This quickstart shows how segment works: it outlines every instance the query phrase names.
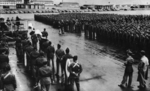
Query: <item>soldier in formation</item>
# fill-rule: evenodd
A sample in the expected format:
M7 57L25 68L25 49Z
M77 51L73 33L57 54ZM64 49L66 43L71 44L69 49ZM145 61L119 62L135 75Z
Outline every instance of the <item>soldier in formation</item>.
M55 74L56 74L57 81L59 84L60 80L62 84L65 84L65 86L70 83L68 79L69 79L66 75L66 63L67 59L72 58L74 57L70 54L70 50L68 47L66 50L66 54L62 48L61 50L61 45L59 44L58 43L57 48L56 52L54 46L52 46L52 42L47 39L48 38L43 37L37 38L37 41L39 41L40 49L38 50L33 41L35 37L32 37L35 34L36 37L38 35L34 33L32 33L31 38L31 40L26 36L18 36L17 40L16 41L16 48L17 56L20 61L19 62L24 64L26 68L27 72L29 72L32 78L33 78L34 84L34 88L37 88L38 84L40 83L42 87L43 90L45 86L47 91L48 91L49 87L50 89L50 84L54 84L55 82ZM54 59L54 55L56 54L56 64L57 71L55 72ZM64 80L59 78L63 78L64 76L65 80L66 81L62 81ZM61 72L58 70L61 68ZM62 76L59 76L60 72ZM21 57L19 56L22 55ZM79 84L78 87L79 89ZM59 67L60 65L61 67Z
M62 71L62 64L61 66L62 62L62 58L65 54L64 50L62 49L60 44L58 44L57 47L57 49L55 53L56 55L56 61L57 71L56 74L58 84L59 82L59 74L60 74L59 70L61 67L61 73Z
M149 58L150 56L150 52L149 48L150 42L149 22L150 16L144 15L126 15L106 14L92 14L72 13L74 14L66 13L68 14L50 15L36 15L35 18L38 21L40 21L51 25L55 28L59 28L62 30L60 31L68 32L81 33L81 31L83 31L85 35L85 37L91 40L97 40L98 42L102 42L106 43L110 45L116 46L121 48L124 50L130 49L136 54L137 54L141 51L139 50L145 50Z
M9 54L9 48L7 42L5 40L1 40L0 43L0 63L1 61L0 68L0 90L7 91L15 91L15 90L17 86L16 87L16 82L15 75L11 73L11 69L9 63L9 56L8 58Z

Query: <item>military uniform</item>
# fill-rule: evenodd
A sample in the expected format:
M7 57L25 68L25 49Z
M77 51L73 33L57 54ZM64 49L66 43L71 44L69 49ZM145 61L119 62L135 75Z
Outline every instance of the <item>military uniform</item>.
M70 65L69 70L70 68L70 78L69 76L71 83L72 87L75 85L73 85L75 81L77 87L77 91L80 91L80 86L79 81L80 73L82 72L82 68L81 64L78 63L78 62L74 62Z
M30 55L31 56L30 54L34 49L35 48L31 45L30 45L26 47L26 51L27 59L27 70L30 71L31 71L31 61L32 63L31 59Z
M37 50L37 45L38 39L36 34L33 34L31 37L33 48L34 46Z
M34 81L36 85L37 79L37 75L36 77L37 73L36 60L40 55L40 53L35 49L30 53L31 65L32 74L31 74L34 80Z
M20 23L20 19L17 15L16 20L16 22L17 30L19 30Z
M42 33L42 35L44 38L45 36L47 40L48 34L48 33L45 29Z
M13 73L8 72L2 75L2 82L4 91L15 91L16 87L17 88L15 75L11 74Z
M65 54L63 49L57 49L56 52L56 63L57 69L57 73L56 73L58 77L57 78L58 83L59 81L59 66L61 66L61 64L62 58ZM61 72L62 74L62 70L61 68Z
M48 39L45 39L41 38L39 44L40 42L40 50L43 50L41 51L46 52L46 48L48 47L48 41L49 43Z
M39 78L40 78L41 87L42 91L45 87L46 89L46 91L49 91L51 82L50 78L52 74L52 72L51 67L50 67L46 65L45 65L41 67L40 66L38 73Z
M54 58L55 48L53 46L49 45L47 48L47 52L46 50L47 56L47 61L48 59L47 63L48 61L48 66L50 66L50 61L52 61L52 66L53 76L53 80L54 78L55 71L54 62Z
M4 54L0 54L0 69L1 73L3 69L9 62L9 60L8 55Z
M62 68L62 76L64 73L65 77L65 83L66 85L68 81L66 72L65 67L66 67L66 63L67 59L74 57L70 54L65 54L62 58L61 66Z

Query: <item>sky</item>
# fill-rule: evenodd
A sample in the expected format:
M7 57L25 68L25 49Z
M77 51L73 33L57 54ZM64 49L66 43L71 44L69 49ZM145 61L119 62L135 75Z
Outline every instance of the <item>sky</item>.
M109 4L110 1L110 4L150 4L150 0L53 0L55 4L57 4L63 1L64 2L77 2L81 5L86 4L101 4L106 5L104 4Z

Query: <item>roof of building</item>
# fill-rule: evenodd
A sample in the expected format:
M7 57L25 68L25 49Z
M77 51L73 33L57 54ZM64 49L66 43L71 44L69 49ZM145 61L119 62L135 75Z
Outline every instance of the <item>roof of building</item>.
M60 4L80 4L77 2L60 2Z
M22 2L24 0L0 0L0 2Z
M54 2L51 0L32 0L30 1L37 2Z

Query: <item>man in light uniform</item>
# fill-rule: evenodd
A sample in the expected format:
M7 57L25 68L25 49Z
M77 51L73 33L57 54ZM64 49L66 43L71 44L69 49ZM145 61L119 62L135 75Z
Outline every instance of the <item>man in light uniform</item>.
M145 52L143 49L141 52L141 60L138 66L138 77L137 81L139 81L139 86L137 87L142 88L146 88L146 81L148 77L148 71L149 61L147 57L145 56Z
M30 23L28 25L28 31L27 35L29 39L31 37L30 33L32 32L30 31L35 31L33 27L33 25L34 24Z

